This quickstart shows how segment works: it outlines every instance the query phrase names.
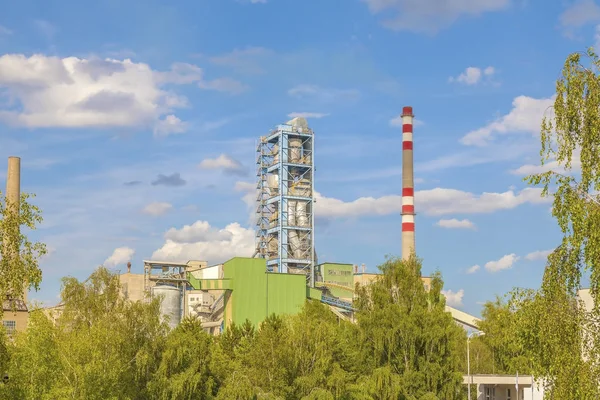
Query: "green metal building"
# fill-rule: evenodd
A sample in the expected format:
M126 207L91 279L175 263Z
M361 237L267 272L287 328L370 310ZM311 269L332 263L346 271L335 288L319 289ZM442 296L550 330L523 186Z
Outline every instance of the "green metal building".
M307 298L307 289L305 275L295 274L283 274L266 272L266 260L259 258L248 258L236 257L224 263L220 279L197 279L188 273L188 280L194 289L199 290L219 291L223 292L224 307L223 312L223 328L227 329L232 323L241 324L248 320L256 325L263 321L267 316L274 313L278 315L295 314L301 310Z

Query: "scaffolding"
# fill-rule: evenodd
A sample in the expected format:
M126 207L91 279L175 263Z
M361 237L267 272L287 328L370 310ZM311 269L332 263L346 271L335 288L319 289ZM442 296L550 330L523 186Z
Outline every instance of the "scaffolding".
M256 235L256 256L267 259L267 271L272 272L306 274L308 284L314 288L314 269L315 265L314 232L314 135L304 118L295 118L285 124L278 125L269 135L261 137L257 146L257 186Z

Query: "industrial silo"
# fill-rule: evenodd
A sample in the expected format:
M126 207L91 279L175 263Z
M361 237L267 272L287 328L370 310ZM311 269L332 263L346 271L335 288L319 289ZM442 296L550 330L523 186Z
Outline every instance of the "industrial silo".
M175 328L179 323L181 319L181 301L182 303L181 291L179 288L172 285L161 284L153 287L152 290L152 297L161 296L160 311L162 317L166 319L171 328Z

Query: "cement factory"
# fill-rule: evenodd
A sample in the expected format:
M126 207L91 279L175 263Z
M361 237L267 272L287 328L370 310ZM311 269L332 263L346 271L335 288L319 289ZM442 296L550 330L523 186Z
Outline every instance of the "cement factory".
M324 303L341 319L353 321L354 317L353 301L356 284L365 285L377 278L378 274L367 273L364 267L351 264L326 262L319 264L315 247L314 184L314 133L304 118L294 118L286 123L278 125L265 136L259 138L256 148L256 246L253 258L236 257L222 264L210 266L204 261L191 261L176 263L154 260L144 262L144 274L131 274L131 266L120 277L124 296L132 300L143 300L148 294L162 297L161 311L172 327L176 326L183 317L190 316L200 319L205 330L216 336L233 324L242 324L246 319L257 325L270 314L294 314L300 311L307 298ZM415 251L415 216L413 162L413 107L404 107L402 114L403 155L402 220L402 257L406 259ZM476 328L477 318L447 306L455 321L467 328ZM430 278L422 277L425 288L429 288Z
M169 262L157 260L144 261L143 273L133 273L131 263L127 263L127 272L119 274L122 296L132 301L145 301L159 297L161 314L171 328L176 327L184 317L199 318L204 330L211 335L219 335L233 324L242 324L247 320L257 325L271 314L292 315L300 312L307 299L323 303L341 320L354 321L354 300L356 286L368 285L381 275L374 273L367 273L364 264L360 266L349 263L318 262L315 246L314 185L314 133L304 118L295 118L283 124L277 125L270 133L259 138L256 148L256 170L257 180L255 248L253 257L236 257L221 264L210 266L204 261ZM407 260L415 251L415 216L413 158L413 107L404 107L402 111L402 201L401 214L402 230L401 257ZM23 300L4 300L3 324L8 333L25 330L28 322L27 290ZM509 392L516 377L503 375L464 376L464 383L476 384L479 400L497 389ZM6 203L17 203L20 196L20 158L10 156L8 164ZM542 399L542 389L536 386L531 376L520 376L522 398ZM466 330L477 330L477 318L446 305L453 319ZM61 314L63 306L59 305L42 310L54 321ZM420 277L426 290L430 288L431 278ZM10 307L16 303L16 311Z
M233 324L242 324L246 319L257 325L270 314L296 314L308 298L326 304L341 319L354 321L353 301L356 284L365 285L377 278L379 274L367 273L364 264L360 267L349 263L318 262L315 246L314 189L314 133L304 118L294 118L284 124L278 125L266 135L259 138L256 148L256 245L253 257L237 257L218 265L209 266L205 261L168 262L157 260L144 261L143 273L132 273L130 262L126 273L120 274L121 289L124 297L133 301L143 301L160 296L162 314L170 326L175 327L185 316L200 318L205 331L217 336ZM402 160L402 258L407 259L415 250L415 216L413 162L413 107L404 107L402 114L403 155ZM10 156L7 183L7 195L9 199L18 199L20 192L20 158ZM446 307L455 320L466 328L476 329L477 318L450 307ZM21 330L27 326L27 307L24 301L18 309L19 317L10 329ZM55 319L62 307L58 305L47 309ZM421 277L427 290L430 284L429 277Z

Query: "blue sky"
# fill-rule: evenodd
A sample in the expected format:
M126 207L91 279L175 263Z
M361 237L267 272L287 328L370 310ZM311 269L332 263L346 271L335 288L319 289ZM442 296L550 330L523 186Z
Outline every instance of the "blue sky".
M32 236L48 244L51 253L41 261L45 281L32 298L56 303L62 275L84 278L100 264L123 270L128 259L140 273L143 259L206 260L215 264L234 256L252 256L253 244L252 206L256 139L293 113L305 113L316 134L317 244L319 260L363 264L373 272L387 254L400 254L401 129L393 122L405 105L412 105L419 124L415 128L416 210L417 252L424 258L424 272L442 271L450 304L477 315L483 302L516 286L538 287L544 268L544 252L556 246L561 236L549 212L550 203L522 181L524 174L539 170L539 122L553 95L554 84L566 55L597 44L600 7L592 1L490 0L320 0L84 1L22 1L4 4L0 18L0 157L22 156L22 191L37 193L35 203L43 209L45 221Z

